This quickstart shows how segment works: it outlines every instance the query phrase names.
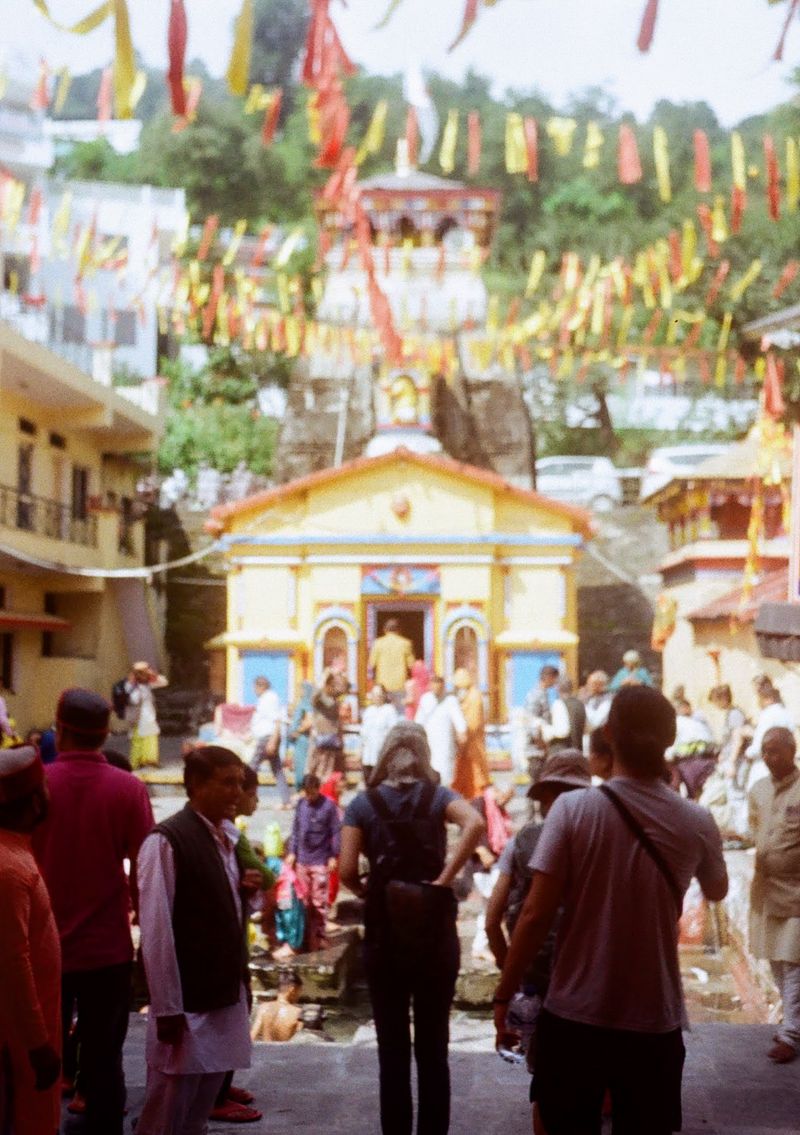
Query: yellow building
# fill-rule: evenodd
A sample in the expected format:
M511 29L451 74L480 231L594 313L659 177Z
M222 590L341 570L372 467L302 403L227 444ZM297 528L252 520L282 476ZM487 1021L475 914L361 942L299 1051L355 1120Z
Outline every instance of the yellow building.
M133 657L161 663L161 646L144 570L143 524L134 504L137 470L130 455L154 449L160 428L156 404L147 407L148 384L125 397L40 345L30 341L0 322L0 676L2 691L19 731L50 724L60 689L79 684L109 695L112 683L125 674Z
M562 662L574 676L577 662L577 614L574 566L591 529L587 512L514 487L493 473L439 456L400 448L379 456L359 458L213 510L208 528L220 538L226 558L228 586L227 631L209 644L217 660L211 671L231 702L253 702L252 679L260 673L269 676L284 703L293 700L300 679L318 680L325 665L339 665L362 696L367 687L367 660L372 643L390 616L397 617L417 656L448 679L459 664L468 666L488 696L491 719L501 721L520 704L546 662Z

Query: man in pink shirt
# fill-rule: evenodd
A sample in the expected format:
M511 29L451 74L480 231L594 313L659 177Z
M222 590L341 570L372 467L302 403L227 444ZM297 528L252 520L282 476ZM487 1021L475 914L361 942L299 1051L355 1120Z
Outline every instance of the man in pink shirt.
M69 1029L75 1008L79 1024L81 1086L86 1098L86 1131L92 1135L122 1135L125 1100L122 1053L128 1025L133 949L130 928L131 895L124 861L134 863L141 844L155 822L145 786L133 776L108 764L100 749L108 734L110 706L102 697L85 689L68 689L61 695L56 716L58 759L46 769L52 809L46 822L35 835L34 848L49 891L62 945L62 1017L65 1034Z

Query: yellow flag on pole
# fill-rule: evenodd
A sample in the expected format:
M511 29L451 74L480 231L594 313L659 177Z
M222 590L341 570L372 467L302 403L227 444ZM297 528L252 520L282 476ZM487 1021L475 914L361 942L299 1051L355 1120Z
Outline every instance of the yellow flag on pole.
M72 25L64 25L53 18L49 10L46 0L33 0L35 5L48 21L60 30L74 34L86 34L99 26L114 12L114 0L107 0L85 17Z
M127 0L114 0L115 32L115 55L113 73L116 117L123 119L133 117L132 95L137 73L131 35Z
M672 197L669 159L667 134L663 127L655 126L653 134L654 155L659 196L662 202L667 203L671 201Z
M361 164L369 154L376 154L380 152L384 142L386 122L388 111L388 100L380 100L376 106L369 124L356 156L356 164Z
M254 0L243 0L242 6L235 25L234 43L226 75L229 90L234 94L242 96L246 95L249 78L254 20Z
M71 84L71 74L68 67L62 67L58 73L58 84L56 93L53 104L53 113L57 115L60 114L64 107L68 96Z
M439 158L441 169L447 174L452 173L455 166L455 154L458 136L459 113L457 109L450 109L448 113L442 137Z

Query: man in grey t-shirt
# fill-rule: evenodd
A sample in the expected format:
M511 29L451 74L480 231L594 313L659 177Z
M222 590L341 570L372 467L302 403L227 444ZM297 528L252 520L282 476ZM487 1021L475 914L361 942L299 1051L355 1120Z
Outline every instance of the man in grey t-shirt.
M685 1017L678 964L678 901L695 875L707 899L721 901L728 889L719 833L709 813L679 796L663 782L663 752L675 737L675 713L667 698L647 686L624 686L612 703L607 729L614 752L613 775L607 786L651 842L648 851L612 801L599 788L561 797L552 808L533 857L534 879L516 928L494 1001L498 1036L503 1032L505 1008L529 959L538 949L560 905L564 908L553 975L538 1029L535 1080L536 1101L547 1135L593 1135L598 1131L604 1091L610 1089L616 1126L620 1131L665 1135L680 1128L680 1087L684 1052L681 1031Z

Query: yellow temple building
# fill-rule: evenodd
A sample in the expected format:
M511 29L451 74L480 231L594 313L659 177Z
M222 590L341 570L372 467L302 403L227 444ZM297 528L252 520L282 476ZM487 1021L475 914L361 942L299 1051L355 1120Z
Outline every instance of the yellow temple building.
M226 631L211 641L213 685L232 702L251 703L254 676L268 675L284 704L293 702L301 679L318 681L326 665L342 669L362 699L367 689L367 660L371 646L390 616L397 617L418 658L449 680L457 666L467 666L486 695L491 721L505 721L536 681L542 665L555 662L575 677L578 644L575 563L592 528L588 512L511 485L498 475L445 457L401 447L311 474L237 502L215 508L207 526L219 539L226 561L228 598Z

